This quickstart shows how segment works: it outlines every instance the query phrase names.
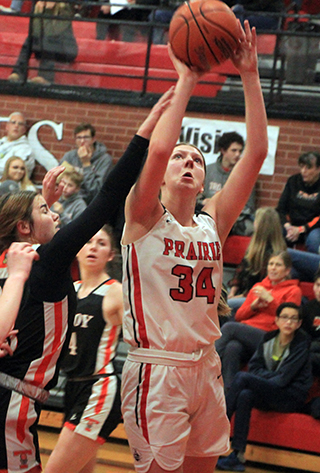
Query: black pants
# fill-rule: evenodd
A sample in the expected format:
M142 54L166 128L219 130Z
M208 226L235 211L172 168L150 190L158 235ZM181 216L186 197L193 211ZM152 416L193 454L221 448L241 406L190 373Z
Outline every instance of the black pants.
M54 68L55 62L50 54L43 52L39 58L39 66L38 75L43 77L50 82L54 82ZM29 60L32 53L32 43L29 47L29 38L27 38L24 43L22 47L17 61L13 69L13 72L18 74L19 76L23 77L25 69L27 66Z

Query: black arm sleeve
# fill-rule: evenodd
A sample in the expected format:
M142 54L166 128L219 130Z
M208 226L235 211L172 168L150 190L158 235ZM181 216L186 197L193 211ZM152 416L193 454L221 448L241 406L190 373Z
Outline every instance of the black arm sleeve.
M282 226L283 225L289 220L287 220L287 216L289 213L290 192L290 183L288 180L283 191L280 197L277 208L276 209L279 214Z
M138 177L145 154L148 147L149 141L137 135L135 135L124 154L106 178L102 188L96 197L80 216L59 231L49 243L43 247L43 255L39 254L41 258L49 259L50 263L50 272L56 272L59 274L69 267L75 256L82 247L104 224L108 223L112 224L117 214L119 207L124 201L131 188Z

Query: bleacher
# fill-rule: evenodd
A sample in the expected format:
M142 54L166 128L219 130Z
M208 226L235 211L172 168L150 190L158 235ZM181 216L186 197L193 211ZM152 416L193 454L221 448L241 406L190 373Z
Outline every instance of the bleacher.
M44 87L35 87L27 82L20 84L11 84L6 80L10 74L29 30L31 1L25 0L21 14L12 14L0 13L0 81L3 92L40 96L57 95L63 91L64 97L73 99L80 90L86 90L92 100L101 100L104 94L112 95L112 91L122 91L130 94L151 95L162 93L171 85L175 83L177 76L168 56L166 45L153 45L151 39L152 27L160 24L149 22L128 22L136 28L135 41L131 42L103 40L96 40L97 5L93 2L88 2L92 7L92 15L88 18L73 18L73 28L79 49L79 54L73 64L56 63L55 84L49 90ZM277 114L289 113L301 116L301 110L292 109L291 97L294 92L295 102L300 101L299 105L305 108L308 114L315 113L318 99L320 104L320 89L316 82L308 86L296 84L293 92L291 84L287 84L285 79L285 65L284 42L287 35L302 34L290 31L284 31L281 26L294 17L279 17L279 29L275 31L268 31L258 34L259 67L263 90L269 114L274 110ZM218 107L232 109L243 108L243 98L240 78L231 61L227 61L204 76L196 87L192 101L201 100L198 106L205 107L209 97L214 99ZM33 56L29 63L27 78L31 78L37 75L38 62ZM0 0L3 5L10 6L10 0ZM310 106L306 106L310 96ZM310 33L316 36L320 33ZM309 20L304 16L303 21Z
M96 39L96 22L89 17L88 21L81 19L73 19L73 28L79 50L76 60L71 64L56 63L55 85L90 87L106 89L116 89L152 93L163 93L178 77L168 55L166 45L150 45L145 37L143 43L137 34L137 41L131 43L120 41L102 41ZM6 80L18 57L21 48L28 34L29 24L29 17L12 15L0 14L0 79ZM239 77L238 72L229 60L204 76L195 89L194 95L204 97L214 97L223 86L229 76ZM273 56L277 36L265 34L258 37L258 51L261 57ZM38 62L33 56L29 63L28 79L37 75ZM27 10L27 5L23 8Z

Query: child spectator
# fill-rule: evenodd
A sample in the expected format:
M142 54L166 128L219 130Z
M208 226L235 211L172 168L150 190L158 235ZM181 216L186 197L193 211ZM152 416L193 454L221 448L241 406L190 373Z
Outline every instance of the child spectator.
M313 288L315 297L315 299L308 302L302 307L303 313L303 323L302 327L311 337L311 345L310 349L311 353L311 357L312 369L314 376L320 376L320 270L319 268L315 275L314 280L314 284Z
M224 324L221 328L222 337L216 341L216 348L221 358L222 364L222 373L226 392L230 387L235 376L240 370L243 364L246 364L254 353L262 339L265 333L276 329L275 319L276 309L281 303L289 301L300 305L301 301L301 291L298 285L298 280L290 280L291 262L290 256L285 251L271 256L268 263L268 276L259 283L255 284L249 292L245 301L235 314L236 322L229 322Z
M13 156L7 160L5 166L2 179L1 180L2 182L8 180L15 181L19 186L19 190L26 190L35 191L37 190L35 186L31 181L28 176L27 169L25 163L23 159L17 156Z
M237 374L226 396L227 414L230 420L235 412L234 432L232 442L233 451L228 457L219 459L217 465L218 470L239 471L245 471L244 456L249 429L251 412L254 407L265 411L290 412L300 411L304 404L313 381L309 353L309 338L304 332L299 330L302 323L302 313L299 306L291 302L286 302L277 307L275 322L277 330L266 334L249 363L249 371Z
M80 173L75 170L63 171L60 179L64 185L61 198L53 206L53 210L59 214L60 218L61 226L64 226L81 214L87 206L85 202L79 193L83 177Z

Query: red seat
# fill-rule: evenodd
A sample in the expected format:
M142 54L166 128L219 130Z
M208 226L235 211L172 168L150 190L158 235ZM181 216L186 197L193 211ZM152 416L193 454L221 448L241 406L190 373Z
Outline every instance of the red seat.
M223 248L223 260L225 264L236 266L241 262L245 254L247 248L249 244L251 237L245 236L232 235L227 238Z

